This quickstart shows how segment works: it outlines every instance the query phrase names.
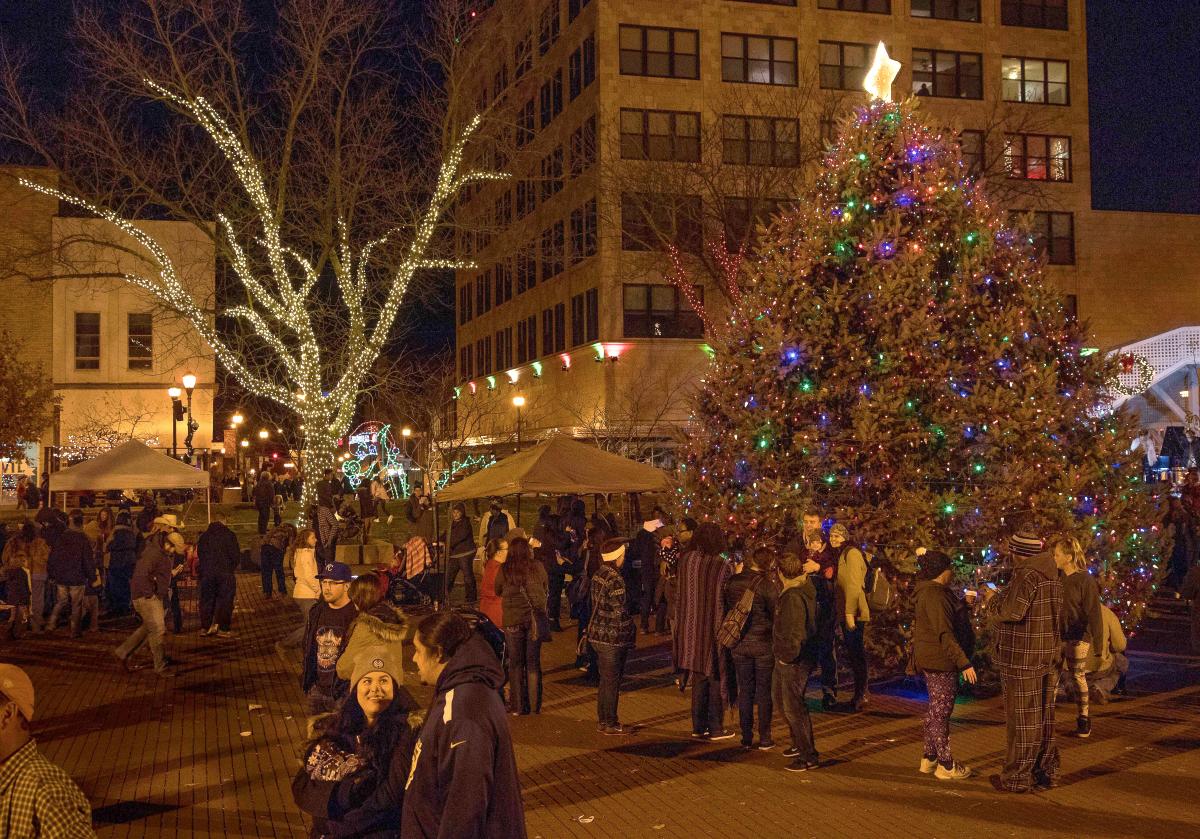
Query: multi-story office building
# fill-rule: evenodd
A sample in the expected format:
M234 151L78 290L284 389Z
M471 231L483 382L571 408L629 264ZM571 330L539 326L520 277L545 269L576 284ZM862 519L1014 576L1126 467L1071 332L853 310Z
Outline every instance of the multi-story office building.
M1046 274L1090 327L1097 347L1109 349L1200 319L1200 290L1191 278L1200 248L1200 219L1091 210L1087 55L1083 0L500 0L482 24L479 103L512 115L514 154L502 156L515 180L476 191L463 207L463 217L483 224L460 238L479 268L456 274L459 432L484 445L512 440L518 420L512 397L525 397L520 417L526 438L554 430L618 440L665 439L686 416L688 391L705 367L704 323L687 298L721 309L723 275L711 244L744 235L751 222L799 195L839 117L867 100L860 83L880 40L903 65L892 95L920 97L923 110L958 135L965 155L1006 210L1029 213L1047 261ZM682 263L695 290L688 296L666 278L676 263L662 254L663 239L705 257Z

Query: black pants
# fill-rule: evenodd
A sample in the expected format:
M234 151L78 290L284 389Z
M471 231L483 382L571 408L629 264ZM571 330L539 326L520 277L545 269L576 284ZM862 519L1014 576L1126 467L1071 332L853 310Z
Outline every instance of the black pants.
M540 713L542 698L541 646L543 641L531 638L531 624L504 628L509 686L508 709L513 714Z
M853 630L843 626L843 634L847 655L848 662L853 674L854 688L854 698L858 699L866 694L868 679L868 666L865 645L865 624L858 622Z
M552 625L558 626L560 622L562 593L565 587L565 575L559 568L549 574L547 610Z
M257 506L258 518L258 533L261 535L266 534L271 510L270 506Z
M805 661L789 664L777 661L774 668L773 687L775 705L780 708L789 728L792 744L799 752L798 759L817 760L810 716L805 703L805 690L815 662Z
M477 582L474 573L474 552L457 556L450 556L448 564L448 578L446 586L447 593L453 589L460 571L464 575L465 598L468 603L478 602Z
M183 620L180 600L177 582L173 579L170 585L170 592L169 605L172 621L173 633L178 634L182 632Z
M665 588L658 574L648 575L643 568L643 596L641 606L641 626L644 633L650 631L650 617L654 617L654 632L664 632L666 628L667 610L667 604L665 596Z
M821 684L823 693L837 697L837 677L836 632L833 625L819 628L818 662L821 670Z
M109 566L106 584L106 593L110 612L123 615L132 613L131 578L134 566L130 564L115 564ZM34 603L35 608L39 605Z
M593 644L599 671L599 687L597 697L597 711L599 725L619 725L618 705L620 686L629 650L626 646L607 644Z
M283 553L272 545L264 543L261 547L260 554L260 566L263 593L270 596L273 592L272 583L273 577L277 580L279 590L282 595L287 595L283 565Z
M705 676L694 671L691 675L692 680L691 695L691 711L693 732L697 734L716 734L724 730L723 718L724 708L720 690L719 677L715 668L713 676Z
M199 602L200 624L202 629L208 629L215 623L220 631L230 631L236 587L236 577L231 574L217 574L200 578L199 586Z
M744 655L735 652L732 656L735 668L738 693L738 708L742 745L750 745L753 739L754 725L754 710L757 705L759 738L761 742L770 742L773 710L772 691L772 677L774 669L774 656L769 652L759 655Z

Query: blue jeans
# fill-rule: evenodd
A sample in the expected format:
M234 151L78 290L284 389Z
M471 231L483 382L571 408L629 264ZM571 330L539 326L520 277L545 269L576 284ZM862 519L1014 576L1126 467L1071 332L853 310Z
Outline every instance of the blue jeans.
M540 657L543 641L532 639L532 624L504 627L509 685L508 710L513 714L540 713L542 700L542 677Z
M55 583L56 601L49 619L49 627L51 631L56 627L60 614L69 609L69 622L71 633L76 635L79 631L83 608L83 601L86 585L70 586Z
M596 656L599 672L599 686L597 696L597 710L599 725L619 725L618 705L620 686L629 650L628 646L599 643L593 643L592 647Z

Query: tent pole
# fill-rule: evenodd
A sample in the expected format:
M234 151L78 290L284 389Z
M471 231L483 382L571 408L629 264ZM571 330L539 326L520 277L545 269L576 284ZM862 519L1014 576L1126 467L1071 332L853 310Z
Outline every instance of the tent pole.
M516 523L518 527L520 527L521 517L521 494L517 492L516 497L516 505L517 509L516 514Z
M207 502L207 524L212 524L211 513L212 487L210 486L205 489Z

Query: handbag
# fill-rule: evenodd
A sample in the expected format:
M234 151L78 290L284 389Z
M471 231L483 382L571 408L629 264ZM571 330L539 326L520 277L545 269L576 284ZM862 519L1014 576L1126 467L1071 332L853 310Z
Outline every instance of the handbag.
M742 637L746 622L752 609L753 599L762 580L761 575L751 587L747 588L734 606L726 615L717 633L717 641L724 648L728 649L737 645Z
M533 605L525 587L521 587L522 592L530 609L532 619L530 624L531 632L531 640L538 641L551 640L551 631L548 613L545 609L539 609Z

